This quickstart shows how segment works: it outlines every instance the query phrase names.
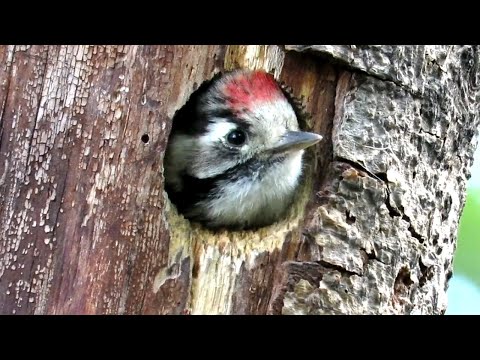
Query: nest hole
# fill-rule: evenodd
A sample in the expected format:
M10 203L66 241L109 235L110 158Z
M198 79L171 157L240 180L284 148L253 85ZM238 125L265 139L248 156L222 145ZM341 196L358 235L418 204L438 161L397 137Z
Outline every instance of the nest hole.
M284 222L290 222L303 212L311 194L311 189L313 185L312 177L317 155L312 148L307 148L303 157L303 169L293 201L287 208L283 215L275 221L261 226L251 226L239 228L233 227L211 227L202 222L188 219L182 206L183 199L172 191L172 186L168 184L167 176L168 167L165 163L170 155L170 146L175 134L179 131L183 133L192 134L199 130L197 124L192 124L191 120L195 115L195 105L199 98L220 75L218 74L211 79L205 81L198 86L195 86L186 103L179 108L175 113L172 120L172 127L169 136L166 153L164 159L165 191L168 197L170 204L175 208L175 212L190 224L194 223L207 230L217 232L218 230L237 231L254 231ZM306 131L310 131L304 117L304 109L298 110L296 102L293 104L300 130ZM203 189L204 183L200 182L196 183L189 184L188 191L195 187L200 193ZM141 138L142 142L148 143L149 139L148 135L144 134ZM288 95L287 99L291 100L290 95Z

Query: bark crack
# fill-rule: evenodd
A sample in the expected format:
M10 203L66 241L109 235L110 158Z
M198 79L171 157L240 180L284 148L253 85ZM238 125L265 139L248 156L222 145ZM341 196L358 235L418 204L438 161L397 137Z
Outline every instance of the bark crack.
M434 137L438 139L442 139L442 137L436 134L423 129L424 128L420 128L420 132L423 133L425 133Z
M33 122L32 132L29 141L28 148L28 152L25 161L24 182L27 182L28 173L27 175L30 156L31 156L32 144L38 121L38 117L41 105L41 102L43 94L45 82L47 66L48 66L49 46L47 46L45 59L45 63L42 76L42 82L40 88L40 94L35 115Z
M338 265L332 264L324 260L319 260L321 261L317 261L318 264L327 269L335 270L339 272L343 275L345 275L349 277L353 275L362 276L362 274L358 273L357 272L348 270L343 267Z
M420 278L419 279L419 286L422 287L426 284L427 281L431 280L434 274L434 267L432 266L428 266L424 265L420 257L419 261L419 265L421 274L422 274Z
M67 160L66 175L65 175L60 196L58 197L59 201L59 205L57 210L52 233L52 242L56 232L57 227L56 224L58 221L60 211L63 203L63 199L65 192L66 184L69 172L70 157L68 157Z
M420 243L424 243L425 239L422 235L415 230L412 224L410 217L404 213L404 210L402 206L400 209L393 206L392 207L391 201L390 192L387 188L387 196L386 194L385 204L388 210L391 217L401 217L402 220L406 221L409 225L408 230L413 238L417 239Z
M407 215L403 214L402 216L402 220L406 221L409 225L408 230L413 238L417 239L420 243L424 243L425 239L424 237L415 230L411 222L411 220Z
M67 157L67 168L66 175L63 182L61 191L60 196L57 196L59 203L58 209L57 209L54 221L52 221L52 226L53 228L51 238L51 240L52 244L57 230L57 226L59 215L63 201L63 197L65 193L66 183L69 171L68 172L70 161L70 157ZM33 262L29 272L29 279L33 279L32 273L34 269Z
M31 136L29 140L28 149L28 153L25 162L24 178L24 182L27 182L28 174L28 168L34 134L37 123L44 86L46 74L46 70L48 63L48 54L49 46L47 46L46 54L45 59L45 63L42 76L42 82L40 88L40 94L37 105ZM29 271L29 279L33 279L32 275L35 267L35 262L33 258L31 264ZM34 249L37 248L38 238L34 240ZM52 235L55 231L56 225L56 219L53 226ZM27 302L27 310L32 307L28 305L34 305ZM50 187L47 190L47 195ZM53 234L52 236L52 242L53 240ZM29 292L32 290L31 288Z
M473 48L473 54L474 52L473 59L474 57L472 68L470 69L471 73L470 86L471 84L472 90L476 91L480 90L480 82L478 77L477 79L477 74L479 74L480 62L479 60L480 56L480 50L479 52L480 47L479 45L475 45L471 48Z
M369 176L374 179L378 180L383 183L387 186L387 191L389 191L388 185L388 181L385 173L380 173L374 174L374 173L370 171L362 165L352 160L338 156L335 156L334 161L346 163L355 169L364 172Z
M359 163L342 157L336 156L335 159L336 161L345 163L351 166L356 169L366 173L371 177L380 181L385 184L386 188L386 193L385 204L388 210L391 217L400 217L409 224L408 230L413 238L417 239L420 243L424 243L425 239L422 235L415 230L412 224L410 217L405 214L403 209L399 209L393 206L390 201L391 197L391 191L389 187L387 177L385 173L379 173L375 174L367 169Z
M4 126L4 122L5 106L6 108L8 98L10 93L11 77L13 69L13 57L14 59L16 45L13 45L11 59L7 59L8 72L7 76L7 80L5 96L3 103L1 104L0 115L0 147L1 149L3 133Z
M383 76L369 72L366 70L359 69L357 68L353 68L353 71L356 72L370 76L376 79L384 82L388 82L397 86L404 90L415 98L419 99L423 99L423 95L418 91L416 91L406 85L394 80L391 77L390 79L385 76Z
M386 75L377 74L369 71L368 69L362 69L357 67L350 61L348 61L340 57L337 57L327 52L320 50L307 48L302 51L310 51L316 54L320 54L342 65L347 69L353 73L357 73L363 75L370 76L374 78L383 82L388 82L401 88L410 94L414 97L421 99L423 98L423 94L419 91L415 91L410 87Z
M385 202L385 204L388 210L391 217L399 217L402 215L400 211L398 209L391 205L390 200L390 194L391 193L387 192L387 196Z

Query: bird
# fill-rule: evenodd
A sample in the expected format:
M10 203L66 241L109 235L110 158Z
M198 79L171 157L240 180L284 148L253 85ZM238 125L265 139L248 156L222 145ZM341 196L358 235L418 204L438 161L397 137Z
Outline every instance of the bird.
M185 218L213 229L223 228L235 230L248 230L270 225L282 218L293 201L300 182L303 168L303 157L305 149L317 143L322 139L322 135L299 130L300 112L292 96L275 79L273 75L262 70L238 69L217 74L210 80L201 84L184 105L174 114L164 159L165 189L171 201Z

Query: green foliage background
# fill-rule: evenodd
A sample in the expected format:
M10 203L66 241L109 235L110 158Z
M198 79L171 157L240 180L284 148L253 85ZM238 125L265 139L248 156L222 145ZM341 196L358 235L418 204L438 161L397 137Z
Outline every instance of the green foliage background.
M466 202L460 222L458 237L457 247L454 259L454 274L461 274L469 278L480 288L480 207L480 188L470 187L467 192L467 197Z

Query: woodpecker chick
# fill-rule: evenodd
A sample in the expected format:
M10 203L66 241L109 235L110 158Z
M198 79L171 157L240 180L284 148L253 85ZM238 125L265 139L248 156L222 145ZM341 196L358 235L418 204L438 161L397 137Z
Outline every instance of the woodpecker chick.
M302 172L302 157L304 149L322 140L322 135L300 131L294 104L271 75L261 71L236 70L216 77L202 85L190 98L186 105L175 114L164 162L166 190L171 200L185 217L214 228L221 227L244 229L269 225L281 218L292 201Z

